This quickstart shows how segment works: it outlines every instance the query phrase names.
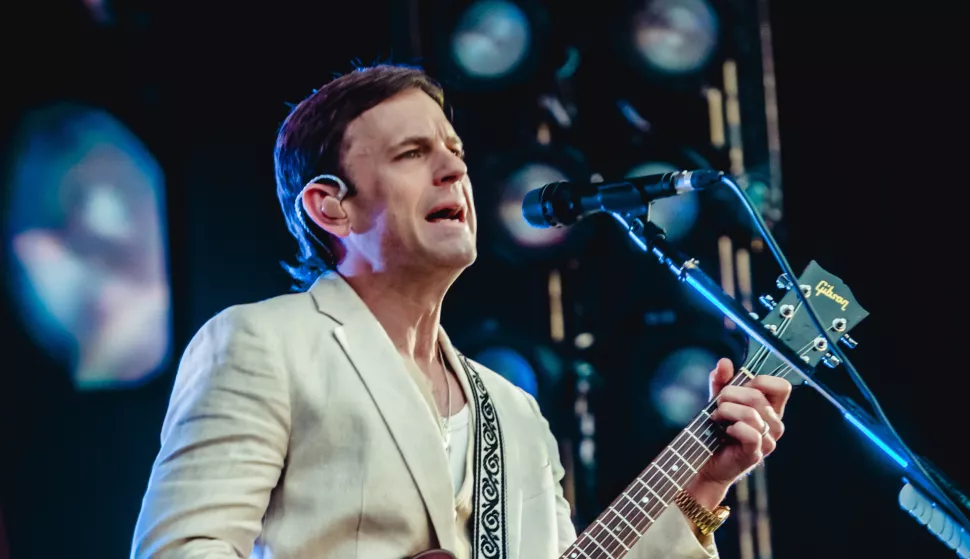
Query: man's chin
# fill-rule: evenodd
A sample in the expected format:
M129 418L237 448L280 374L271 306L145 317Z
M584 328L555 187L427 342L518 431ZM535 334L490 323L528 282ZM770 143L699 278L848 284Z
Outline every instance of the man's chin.
M477 259L478 254L477 249L474 245L462 246L434 247L427 255L427 260L436 267L448 268L460 271L472 265Z
M437 259L441 266L461 270L471 266L477 259L477 251L473 249L466 252L459 252L448 254L439 255Z

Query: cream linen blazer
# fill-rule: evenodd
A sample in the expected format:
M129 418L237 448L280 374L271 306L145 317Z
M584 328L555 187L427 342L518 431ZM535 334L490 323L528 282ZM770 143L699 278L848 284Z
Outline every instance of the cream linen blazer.
M426 403L386 333L357 294L337 273L322 276L307 293L291 294L226 309L207 322L188 344L180 363L161 433L161 447L151 471L133 538L131 558L205 558L256 557L296 559L402 559L436 546L454 551L458 543L454 492L440 435ZM556 443L534 399L496 373L473 362L494 402L505 436L508 536L511 559L556 559L577 537L560 483L563 476ZM713 542L699 543L684 516L671 505L628 555L631 559L716 557ZM450 345L445 343L451 366L465 376Z

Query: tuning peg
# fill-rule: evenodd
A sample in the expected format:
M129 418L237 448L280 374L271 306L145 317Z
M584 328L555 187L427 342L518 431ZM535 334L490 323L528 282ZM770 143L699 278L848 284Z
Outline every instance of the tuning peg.
M831 354L826 354L822 359L822 363L829 367L834 369L841 364L841 360L837 357Z
M759 302L770 311L772 311L776 305L776 303L772 296L768 294L764 294L759 297Z
M782 274L776 279L776 284L779 289L789 290L793 286L793 282L784 274Z
M845 334L838 340L844 345L850 349L854 349L859 343L856 341L847 334Z

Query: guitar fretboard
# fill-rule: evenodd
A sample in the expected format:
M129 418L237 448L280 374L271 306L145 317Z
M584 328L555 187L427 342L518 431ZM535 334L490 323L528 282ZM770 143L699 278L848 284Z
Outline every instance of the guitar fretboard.
M678 491L686 486L723 442L722 428L712 421L711 415L717 407L716 400L707 405L619 496L582 532L576 540L560 557L568 559L619 559L625 556L639 539L673 501ZM747 374L737 374L731 381L731 385L742 386L751 379Z

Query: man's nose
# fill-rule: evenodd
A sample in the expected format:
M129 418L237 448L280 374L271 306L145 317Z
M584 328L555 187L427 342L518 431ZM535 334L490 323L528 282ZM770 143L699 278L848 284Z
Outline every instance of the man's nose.
M435 182L436 186L447 186L460 181L467 175L467 166L465 161L448 149L447 155L443 155L435 177Z

